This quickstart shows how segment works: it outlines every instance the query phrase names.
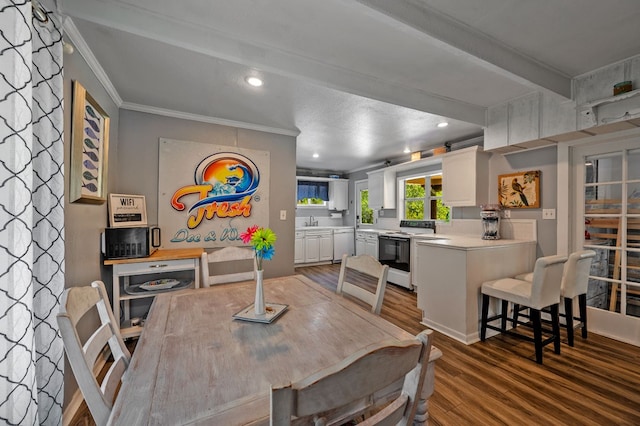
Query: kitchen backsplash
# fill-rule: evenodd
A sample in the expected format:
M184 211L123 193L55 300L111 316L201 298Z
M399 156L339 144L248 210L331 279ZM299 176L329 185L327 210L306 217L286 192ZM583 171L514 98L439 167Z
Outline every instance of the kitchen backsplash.
M313 226L344 226L344 221L341 215L339 217L323 216L317 216L295 217L295 227L298 228L307 226L311 226L309 222L313 222Z
M537 221L534 219L501 219L500 224L500 235L502 239L510 239L537 240ZM436 234L463 235L476 235L480 238L483 232L481 219L455 219L447 223L436 222Z

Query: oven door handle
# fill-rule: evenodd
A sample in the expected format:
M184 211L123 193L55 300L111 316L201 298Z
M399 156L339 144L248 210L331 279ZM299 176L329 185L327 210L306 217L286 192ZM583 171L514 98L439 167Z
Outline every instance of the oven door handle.
M383 235L379 236L379 239L388 240L405 242L410 240L410 238L399 237L385 236L381 236Z

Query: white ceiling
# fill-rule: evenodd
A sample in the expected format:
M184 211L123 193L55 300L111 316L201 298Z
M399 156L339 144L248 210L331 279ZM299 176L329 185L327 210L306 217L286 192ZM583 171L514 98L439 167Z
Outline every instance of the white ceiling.
M66 35L97 72L112 97L123 108L180 116L297 136L297 164L298 168L347 172L389 160L410 157L402 150L421 151L482 135L486 108L536 90L550 90L571 99L571 78L640 53L640 0L379 0L57 0L58 10L66 17ZM260 76L266 83L260 88L250 88L243 80L248 75ZM434 126L445 119L451 124L443 130Z

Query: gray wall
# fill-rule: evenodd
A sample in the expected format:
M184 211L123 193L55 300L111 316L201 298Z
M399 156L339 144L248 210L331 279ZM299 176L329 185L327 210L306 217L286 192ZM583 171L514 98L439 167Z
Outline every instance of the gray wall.
M128 193L145 195L146 199L149 223L157 223L158 163L158 141L160 137L270 151L271 165L270 194L270 227L277 233L276 254L273 260L265 263L265 277L289 275L294 273L293 263L295 228L295 180L296 139L292 137L171 118L118 109L81 56L77 54L65 56L65 136L65 188L69 188L71 140L72 80L78 80L105 110L111 119L108 164L108 193ZM66 287L87 285L94 280L102 279L111 294L111 269L103 266L99 245L100 234L107 225L108 215L106 202L100 205L69 203L65 198L65 229ZM69 364L66 362L64 384L65 408L78 388ZM99 320L95 317L89 317L83 322L85 330L93 327ZM279 221L279 210L287 210L287 221Z
M498 175L527 170L541 170L541 207L537 209L511 209L511 219L536 219L538 236L537 256L544 256L556 254L557 250L556 229L556 220L542 220L542 209L557 209L557 150L555 146L551 146L505 155L493 153L489 161L489 203L498 203L498 196L497 189ZM452 214L452 219L480 219L480 207L454 207ZM354 181L368 178L365 170L349 175L350 183L349 200L354 202ZM384 210L384 219L397 217L397 210ZM354 214L350 214L345 220L345 224L354 224ZM398 173L398 176L411 174L421 169L416 169L415 171Z
M542 220L542 209L557 209L557 150L555 146L543 148L531 150L525 152L506 155L493 154L490 159L489 180L489 199L491 203L498 203L498 175L527 170L541 170L541 184L540 193L541 203L539 209L511 209L511 219L536 219L538 236L537 257L557 254L556 225L557 220Z
M167 117L121 109L119 133L122 143L119 150L118 185L110 192L145 195L149 223L157 223L158 187L158 144L160 138L233 146L241 148L270 151L270 203L269 210L270 226L277 235L276 254L272 261L265 262L265 277L281 276L293 274L294 242L295 237L296 177L296 137L279 135L212 124ZM279 220L281 210L287 210L287 220L283 221Z
M74 203L69 203L68 196L65 196L65 287L84 286L101 279L102 263L99 240L101 231L107 226L107 202L98 205ZM117 154L119 142L118 134L119 120L118 109L81 56L78 53L64 56L64 116L65 130L64 136L65 150L65 191L69 188L71 146L72 80L78 80L111 118L108 160L108 176L107 191L111 192L117 185L118 170ZM77 385L69 365L65 363L64 385L65 407L76 390ZM89 329L97 324L97 317L87 319L79 328Z

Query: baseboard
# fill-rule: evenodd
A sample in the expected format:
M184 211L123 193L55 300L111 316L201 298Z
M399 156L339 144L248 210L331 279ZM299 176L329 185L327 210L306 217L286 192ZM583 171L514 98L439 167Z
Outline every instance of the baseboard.
M66 426L70 425L72 421L78 412L84 400L84 398L79 388L77 388L68 404L63 411L62 421L62 425ZM109 354L108 349L106 352L104 351L100 354L94 366L94 374L98 374L102 370L106 364Z

